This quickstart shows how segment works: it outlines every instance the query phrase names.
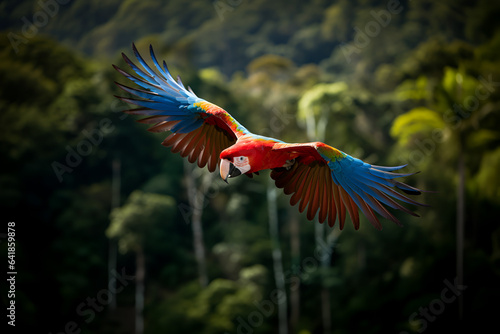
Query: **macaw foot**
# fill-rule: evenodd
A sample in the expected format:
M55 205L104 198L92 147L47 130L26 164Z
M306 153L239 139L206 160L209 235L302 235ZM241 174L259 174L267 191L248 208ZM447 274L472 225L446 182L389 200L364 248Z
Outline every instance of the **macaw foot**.
M292 160L286 160L286 163L282 166L288 170L292 167L295 162L295 159L290 159Z

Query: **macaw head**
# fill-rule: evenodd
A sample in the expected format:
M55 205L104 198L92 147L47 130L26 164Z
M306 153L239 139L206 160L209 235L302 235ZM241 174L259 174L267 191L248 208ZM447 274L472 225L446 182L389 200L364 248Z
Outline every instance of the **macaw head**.
M250 171L251 169L250 160L248 156L238 155L240 156L230 156L230 155L223 157L221 153L220 172L221 177L227 184L227 179L241 175Z

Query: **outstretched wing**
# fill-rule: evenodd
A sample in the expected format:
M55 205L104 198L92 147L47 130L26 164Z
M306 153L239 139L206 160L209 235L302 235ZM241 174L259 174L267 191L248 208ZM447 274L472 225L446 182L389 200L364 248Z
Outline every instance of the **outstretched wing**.
M299 203L299 211L303 212L307 208L307 218L312 221L319 210L318 218L320 223L328 221L329 226L333 227L338 215L341 230L343 228L346 214L348 212L356 230L359 228L359 220L358 207L379 231L382 227L375 213L400 225L399 220L392 215L384 205L403 211L414 216L419 216L394 200L416 205L423 205L392 189L399 189L408 194L417 195L422 191L393 179L411 175L415 173L403 174L392 172L406 166L386 167L371 165L325 144L318 142L304 144L275 144L273 151L286 151L295 157L295 162L291 168L277 168L272 171L271 176L275 181L276 187L284 189L285 194L292 195L290 201L293 206Z
M150 53L156 72L147 64L133 45L133 51L142 68L135 65L126 55L122 54L125 61L131 68L137 76L132 75L113 65L117 71L142 88L132 88L115 82L118 87L139 98L117 97L125 102L139 106L139 108L123 111L127 113L148 116L138 122L154 125L147 130L154 132L171 131L170 135L163 141L163 145L171 148L172 152L179 153L183 157L187 157L191 163L197 161L199 167L203 167L208 164L208 169L212 172L216 169L221 151L235 143L237 138L249 132L223 109L207 101L197 97L189 86L187 90L178 76L177 81L173 79L164 60L162 68L159 64L150 45Z

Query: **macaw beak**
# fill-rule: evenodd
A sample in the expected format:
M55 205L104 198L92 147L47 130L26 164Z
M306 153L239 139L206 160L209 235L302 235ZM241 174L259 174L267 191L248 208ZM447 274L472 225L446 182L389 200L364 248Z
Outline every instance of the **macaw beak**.
M222 159L220 165L220 174L222 179L228 184L227 179L233 177L235 177L241 175L241 171L236 167L228 160L224 159Z

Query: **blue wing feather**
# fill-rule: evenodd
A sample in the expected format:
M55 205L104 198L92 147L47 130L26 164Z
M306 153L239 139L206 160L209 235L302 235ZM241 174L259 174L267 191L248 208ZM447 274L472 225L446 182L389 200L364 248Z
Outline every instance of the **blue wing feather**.
M197 118L186 118L186 120L180 122L174 126L173 126L171 130L172 132L187 133L195 130L203 124L203 120L201 118L195 119Z
M346 178L349 182L344 181L336 184L343 186L351 183L353 189L363 200L368 201L367 194L378 199L379 196L373 192L372 188L381 192L385 195L395 198L394 193L388 191L388 187L407 188L419 191L417 189L396 181L392 179L413 175L416 173L401 173L381 172L373 168L373 166L358 159L352 157L346 154L345 158L330 162L328 166L337 165L333 170L334 180L340 181L342 179L337 174L341 175ZM396 198L409 204L421 204L403 195L399 194L400 195ZM387 167L388 171L394 167Z
M159 64L155 55L154 52L152 45L149 46L150 56L155 66L164 77L168 78L170 75L170 73L169 72L164 70Z
M420 190L395 180L396 178L414 175L415 173L394 173L407 165L389 167L372 165L339 151L333 151L336 149L323 147L318 152L325 161L330 169L333 182L338 186L344 189L354 202L378 229L380 225L377 219L372 213L368 212L367 206L382 216L398 223L400 222L386 210L381 204L387 205L390 208L402 210L412 215L419 216L397 203L395 200L410 204L416 205L427 206L409 198L394 190L396 188L413 195L420 194Z
M199 102L204 102L205 100L198 98L191 90L187 91L180 79L174 80L165 63L163 69L159 64L152 47L150 45L150 55L157 72L147 64L134 45L132 46L135 57L142 68L139 67L124 54L122 54L125 61L131 68L137 76L132 75L115 66L115 69L137 85L145 89L145 90L133 88L117 83L118 87L127 92L136 96L141 99L118 97L126 102L137 105L146 109L139 109L131 110L130 113L140 114L149 116L166 115L169 121L180 121L169 129L173 132L185 133L195 130L203 124L203 118L200 117L200 113L206 113L203 109L194 105Z
M375 205L372 200L368 195L374 193L370 190L369 186L362 182L358 182L358 180L352 172L355 169L347 169L346 172L341 174L341 177L339 177L340 185L349 195L354 201L359 208L363 211L366 216L369 214L365 211L363 204L359 200L360 198L374 210L379 214L383 216L386 216L385 212L381 210L380 206ZM360 165L356 163L356 167L360 167Z
M123 90L139 97L153 101L157 102L166 103L172 103L172 98L169 96L160 95L151 91L147 91L138 89L131 88L129 87L115 82L116 85Z

